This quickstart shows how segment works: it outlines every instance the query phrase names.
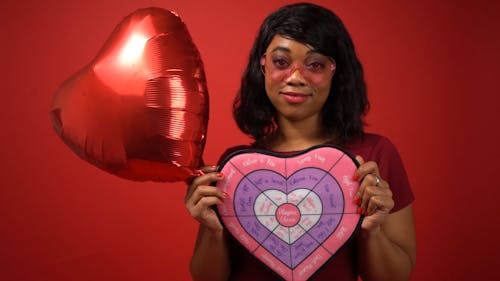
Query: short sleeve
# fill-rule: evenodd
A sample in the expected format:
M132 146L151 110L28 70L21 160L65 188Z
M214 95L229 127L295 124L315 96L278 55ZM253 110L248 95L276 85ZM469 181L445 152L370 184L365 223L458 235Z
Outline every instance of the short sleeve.
M381 177L388 182L392 192L395 205L391 211L391 212L395 212L411 204L415 199L408 178L407 173L399 153L393 143L386 137L374 134L366 134L361 138L356 140L351 143L347 144L345 148L353 155L361 155L365 161L373 161L378 164Z
M388 182L392 192L393 192L393 198L395 205L391 211L391 212L395 212L411 204L415 200L409 181L406 170L399 153L396 148L390 140L384 137L382 137L379 143L377 159L377 164L379 165L379 169L382 178Z

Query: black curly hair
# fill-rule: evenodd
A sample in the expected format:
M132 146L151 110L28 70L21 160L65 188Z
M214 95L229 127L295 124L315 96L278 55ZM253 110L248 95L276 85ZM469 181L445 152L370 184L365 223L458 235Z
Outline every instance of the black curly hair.
M342 144L358 136L363 136L364 119L369 108L362 66L356 55L352 40L342 21L331 11L320 6L308 3L298 3L285 6L272 13L264 20L250 53L248 64L242 76L241 85L233 104L233 116L240 130L254 139L257 145L264 145L267 138L278 129L275 121L276 111L267 96L265 90L264 76L261 70L260 60L275 35L279 35L311 46L320 53L333 58L336 63L336 71L332 78L332 84L328 98L322 110L323 122L325 132L333 138L337 144Z

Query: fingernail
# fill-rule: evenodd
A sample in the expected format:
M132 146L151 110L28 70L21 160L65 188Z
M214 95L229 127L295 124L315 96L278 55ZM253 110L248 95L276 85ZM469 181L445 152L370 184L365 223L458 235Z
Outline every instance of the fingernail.
M359 207L357 210L358 215L359 214L362 214L363 212L363 207Z
M223 173L217 173L217 175L216 176L221 178L225 176L224 175Z
M197 176L200 176L206 174L201 170L195 170L195 173L193 173Z
M224 198L228 198L229 196L229 194L225 192L222 192L222 194Z
M368 212L366 211L365 210L363 214L366 216L368 215Z
M353 180L356 181L358 181L360 177L356 172L353 176Z
M357 194L354 198L353 203L357 205L360 205L361 201L361 199Z

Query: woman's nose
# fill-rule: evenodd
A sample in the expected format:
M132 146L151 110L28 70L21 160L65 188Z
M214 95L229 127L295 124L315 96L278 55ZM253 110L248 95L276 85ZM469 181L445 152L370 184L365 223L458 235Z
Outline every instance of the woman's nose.
M299 84L303 85L306 83L306 80L303 74L302 68L296 65L293 65L289 71L286 78L287 79L287 83L292 84L301 83Z

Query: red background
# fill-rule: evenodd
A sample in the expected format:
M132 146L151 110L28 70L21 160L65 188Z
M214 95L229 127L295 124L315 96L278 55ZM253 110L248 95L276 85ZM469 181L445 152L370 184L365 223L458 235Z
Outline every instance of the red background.
M141 183L127 181L101 171L78 158L54 133L49 117L49 109L56 89L60 83L91 60L121 19L139 7L157 6L177 11L185 22L204 60L211 102L208 139L204 155L206 162L214 163L226 147L249 141L237 129L231 117L231 103L256 31L266 14L291 1L186 1L93 0L79 1L21 1L7 0L0 3L1 26L0 143L0 280L189 280L188 261L192 251L197 225L184 208L183 201L186 186L179 184ZM372 110L368 117L369 131L387 135L397 146L405 162L416 197L415 212L418 244L417 265L412 280L496 280L500 259L499 224L497 204L499 195L498 108L499 40L498 1L402 1L314 1L335 10L350 30L365 68Z

